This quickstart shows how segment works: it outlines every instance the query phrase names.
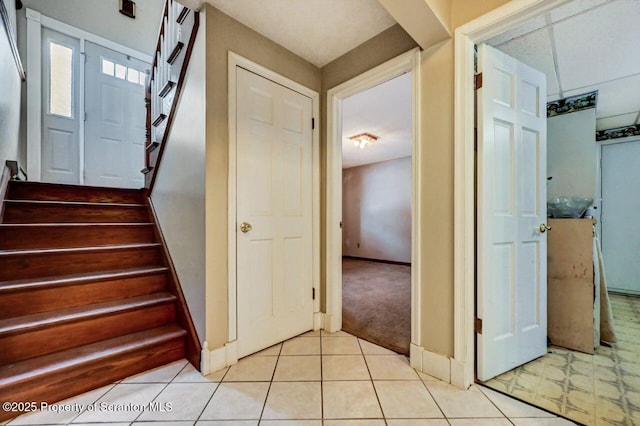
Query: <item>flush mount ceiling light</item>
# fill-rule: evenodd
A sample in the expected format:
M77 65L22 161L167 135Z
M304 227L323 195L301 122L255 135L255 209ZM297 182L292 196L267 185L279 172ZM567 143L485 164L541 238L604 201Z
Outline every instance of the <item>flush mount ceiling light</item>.
M367 132L361 133L347 138L352 141L354 146L363 149L368 145L374 143L380 138Z

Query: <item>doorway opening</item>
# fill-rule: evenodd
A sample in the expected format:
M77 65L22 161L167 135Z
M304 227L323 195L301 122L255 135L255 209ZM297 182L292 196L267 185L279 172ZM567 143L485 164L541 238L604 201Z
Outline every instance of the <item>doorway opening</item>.
M546 107L547 127L547 167L540 171L546 179L547 198L543 207L548 207L547 252L546 295L549 345L543 355L494 377L484 378L487 386L583 424L616 423L633 423L639 414L633 407L633 396L637 389L629 378L640 377L640 363L635 355L640 337L638 332L640 299L634 296L635 274L629 272L638 262L625 260L637 253L638 233L633 231L633 206L639 203L634 191L627 191L640 176L633 165L634 143L640 133L638 104L626 101L626 95L638 97L636 66L625 57L631 47L625 45L626 35L632 25L614 17L638 16L640 11L634 3L622 1L593 3L574 2L558 2L552 7L540 9L504 32L470 37L477 42L484 42L547 75ZM569 36L570 28L582 28L580 41ZM480 334L492 334L484 318ZM615 69L598 65L613 62L617 64ZM514 14L516 22L527 7ZM581 45L584 40L592 40L585 55L587 47ZM587 199L583 208L578 208L577 201ZM518 348L531 344L531 340L523 340ZM615 41L605 43L602 34ZM478 365L485 362L478 354ZM489 77L483 74L483 86Z
M412 182L411 176L412 152L411 94L412 84L410 72L344 99L342 107L342 198L342 330L391 350L408 356L411 342L411 206Z
M396 84L404 79L410 86L409 111L410 141L420 141L420 51L416 48L384 63L328 91L327 96L327 188L326 221L326 313L323 319L325 329L330 333L343 329L343 249L349 241L349 249L360 250L361 255L353 257L365 257L369 260L349 259L365 263L382 256L373 252L367 254L362 250L376 247L375 243L366 248L362 243L371 244L369 239L363 239L363 235L343 235L343 225L349 214L348 209L353 207L358 208L358 203L351 203L347 196L343 200L343 177L353 176L353 170L343 173L343 139L363 133L371 133L375 131L365 129L353 130L348 134L344 132L343 113L349 106L349 98L385 84ZM405 165L403 169L405 173L410 170L410 185L405 184L410 192L410 214L403 219L410 235L410 248L404 250L410 257L410 328L410 352L412 361L421 362L420 347L420 242L421 238L420 211L421 202L420 191L421 186L420 143L408 143L410 158L405 153L393 160L404 157L404 162L410 164L410 169ZM379 143L379 148L384 147L384 140L380 139L363 148L355 148L353 140L349 140L350 147L365 152ZM394 106L385 104L386 115L391 114ZM395 250L386 243L382 248L391 251ZM389 178L398 179L396 172L392 172ZM391 260L402 261L407 258L395 257ZM365 168L370 166L359 166L345 169ZM355 215L356 220L362 220L361 215ZM378 165L390 166L377 160ZM388 185L388 179L384 178L384 185ZM343 201L350 204L343 207ZM408 266L385 264L389 266ZM386 334L392 333L387 329ZM399 250L393 254L398 255Z

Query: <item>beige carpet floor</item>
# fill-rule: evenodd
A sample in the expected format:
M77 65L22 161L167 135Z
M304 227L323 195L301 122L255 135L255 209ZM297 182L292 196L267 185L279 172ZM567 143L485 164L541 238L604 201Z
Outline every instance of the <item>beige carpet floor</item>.
M557 347L550 347L547 355L501 375L485 383L489 387L586 425L614 425L627 426L640 425L640 298L610 294L618 342L611 347L600 346L594 355L590 355Z
M402 354L409 355L409 349L411 334L411 266L382 263L345 258L343 262L343 330L361 338Z

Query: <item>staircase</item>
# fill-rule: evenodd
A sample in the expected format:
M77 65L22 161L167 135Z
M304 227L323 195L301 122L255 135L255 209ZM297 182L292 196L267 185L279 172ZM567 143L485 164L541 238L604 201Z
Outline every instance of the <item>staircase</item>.
M186 357L194 364L198 363L199 349L187 309L151 209L142 190L116 189L10 181L0 214L0 401L39 401L54 402L113 382L134 374ZM0 421L18 414L0 410Z

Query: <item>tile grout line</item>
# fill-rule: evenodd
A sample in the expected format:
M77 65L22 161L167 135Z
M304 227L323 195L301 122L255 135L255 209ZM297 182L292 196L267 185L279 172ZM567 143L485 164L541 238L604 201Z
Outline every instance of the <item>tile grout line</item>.
M481 386L476 384L480 392L504 417L505 418L513 425L515 425L515 424L511 419L511 418L506 415L503 411L483 390L483 386Z
M165 383L165 385L160 391L150 402L154 401L164 392L177 376L184 370L185 370L190 363L188 361L176 374L172 379ZM144 414L145 410L143 409L134 419L130 424L130 425L134 423Z
M388 425L385 413L383 408L376 388L373 379L368 363L358 337L354 336L355 337L359 347L368 372L371 380L370 381L372 385L382 416L385 425Z
M428 393L436 405L438 409L441 413L443 417L447 422L447 423L451 424L448 418L442 409L440 405L434 396L423 378L416 372L416 374L418 374L418 376L423 385L426 389Z
M228 373L231 367L232 366L226 367L227 370L225 372L217 383L217 385L214 390L212 394L204 405L197 418L194 423L194 425L201 420L201 418L212 399L220 387L223 382L224 379Z
M282 353L285 341L280 343L280 349L277 356L276 361L274 368L264 401L263 405L258 421L258 426L262 421L262 417L264 413L264 411L266 407L266 403L268 399L271 388L272 387L275 376Z

